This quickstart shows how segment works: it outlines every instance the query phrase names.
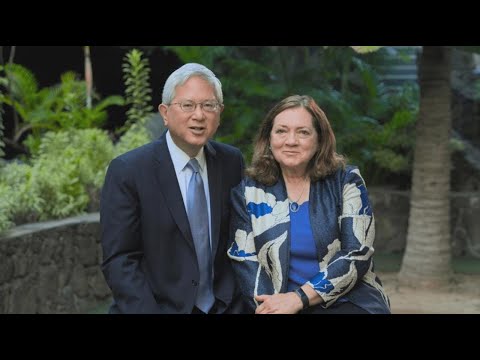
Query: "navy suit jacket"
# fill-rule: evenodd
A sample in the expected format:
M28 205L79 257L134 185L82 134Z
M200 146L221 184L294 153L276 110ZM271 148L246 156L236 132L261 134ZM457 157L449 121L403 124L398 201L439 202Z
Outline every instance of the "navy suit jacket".
M101 239L103 251L102 271L113 294L114 301L109 313L191 313L194 306L199 278L199 273L195 249L184 204L164 134L159 139L115 158L109 165L101 195L100 218L102 232ZM210 195L212 246L214 262L214 291L216 300L212 313L224 313L231 303L235 292L235 281L229 260L226 255L229 236L230 190L241 181L244 165L243 157L239 150L231 146L210 141L205 146Z

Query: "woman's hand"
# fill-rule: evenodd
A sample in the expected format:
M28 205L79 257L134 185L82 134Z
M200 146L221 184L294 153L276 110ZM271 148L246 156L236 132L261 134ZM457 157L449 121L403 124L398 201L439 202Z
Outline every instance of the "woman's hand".
M261 295L255 296L256 300L261 303L256 309L255 314L294 314L302 310L303 306L302 302L298 295L293 292L288 292L286 293L282 293L271 295Z

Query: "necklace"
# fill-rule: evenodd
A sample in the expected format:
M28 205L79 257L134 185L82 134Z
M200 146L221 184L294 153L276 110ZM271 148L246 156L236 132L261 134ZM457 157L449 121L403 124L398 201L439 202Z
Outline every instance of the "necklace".
M291 212L296 212L298 211L300 206L298 203L302 196L306 187L307 183L307 181L305 177L305 182L300 195L296 201L292 201L288 196L289 204L289 208Z

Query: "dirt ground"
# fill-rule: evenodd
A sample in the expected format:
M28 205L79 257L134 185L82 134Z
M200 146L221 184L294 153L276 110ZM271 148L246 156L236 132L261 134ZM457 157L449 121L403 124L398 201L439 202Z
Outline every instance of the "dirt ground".
M456 274L455 278L450 288L428 290L402 287L398 286L397 273L380 273L379 276L390 299L392 314L480 314L480 275L476 275Z

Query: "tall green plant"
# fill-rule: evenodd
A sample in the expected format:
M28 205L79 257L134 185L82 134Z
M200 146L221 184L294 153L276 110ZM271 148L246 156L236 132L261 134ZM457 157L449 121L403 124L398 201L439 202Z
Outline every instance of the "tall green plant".
M14 108L21 118L21 122L10 140L14 144L20 144L27 134L31 134L26 144L35 153L40 142L40 136L47 131L58 131L73 128L83 129L102 126L107 118L107 107L114 105L123 105L125 100L120 96L110 96L100 101L98 95L94 93L94 97L98 102L91 108L86 107L85 81L80 81L75 73L69 72L62 74L60 84L40 89L36 77L29 69L17 64L7 64L4 68L10 82L10 92L0 97L0 103L4 103ZM6 83L7 78L0 78L0 86Z
M150 72L150 67L147 59L143 57L143 52L137 49L133 49L124 56L124 64L122 65L124 76L123 76L125 87L126 104L131 106L127 112L126 111L127 119L125 125L117 131L120 133L125 133L134 123L141 123L145 122L147 118L151 116L153 109L151 102L152 99L150 95L152 91L149 80Z

